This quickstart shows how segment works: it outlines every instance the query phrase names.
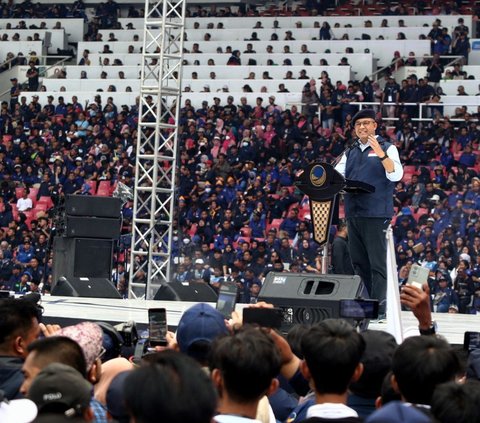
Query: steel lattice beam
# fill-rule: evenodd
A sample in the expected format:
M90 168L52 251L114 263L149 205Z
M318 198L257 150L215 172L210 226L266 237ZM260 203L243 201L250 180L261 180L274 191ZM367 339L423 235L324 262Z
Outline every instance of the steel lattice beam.
M175 180L178 130L177 125L179 115L182 78L182 51L183 53L186 0L150 2L146 0L144 30L138 129L136 156L136 166L130 266L129 298L153 298L161 282L170 281L172 228L175 199Z

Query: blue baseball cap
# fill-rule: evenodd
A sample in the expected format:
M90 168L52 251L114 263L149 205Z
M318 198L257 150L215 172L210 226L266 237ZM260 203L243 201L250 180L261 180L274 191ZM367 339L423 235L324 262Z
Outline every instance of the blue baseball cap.
M210 305L204 303L200 303L193 306L186 311L181 318L177 329L176 336L177 342L181 352L187 353L194 343L201 341L212 342L217 336L221 335L228 334L228 330L225 324L224 316Z

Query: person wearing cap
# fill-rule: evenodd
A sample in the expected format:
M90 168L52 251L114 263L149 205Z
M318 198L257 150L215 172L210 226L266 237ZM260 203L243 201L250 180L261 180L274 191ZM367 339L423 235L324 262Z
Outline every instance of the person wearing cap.
M457 311L459 301L457 293L449 286L447 275L441 274L438 278L434 292L433 306L435 312L444 313L448 313L451 305L457 306Z
M64 336L74 340L79 344L83 352L85 358L87 370L87 379L90 383L94 384L98 383L101 377L102 367L101 357L105 352L102 345L103 341L103 334L102 330L98 324L91 322L83 322L78 324L62 328L55 334L58 336ZM106 408L93 397L91 399L91 405L95 418L95 422L106 422Z
M208 283L210 279L210 270L207 268L205 268L205 261L201 258L197 258L194 263L195 265L194 269L192 273L192 282L203 283Z
M350 252L355 273L360 275L367 288L371 298L378 299L380 303L379 314L382 318L385 313L387 276L386 262L387 248L385 232L394 213L393 196L395 183L403 178L403 168L399 158L398 150L395 146L375 135L377 124L374 110L366 109L357 113L352 119L357 139L350 150L343 155L335 169L348 179L360 181L375 186L375 192L369 193L345 194L345 212L348 228Z
M92 386L78 371L67 365L60 363L52 363L47 366L37 375L30 388L29 393L29 397L37 406L39 414L35 422L42 423L70 422L74 423L85 422L93 421L93 413L90 407L90 401Z

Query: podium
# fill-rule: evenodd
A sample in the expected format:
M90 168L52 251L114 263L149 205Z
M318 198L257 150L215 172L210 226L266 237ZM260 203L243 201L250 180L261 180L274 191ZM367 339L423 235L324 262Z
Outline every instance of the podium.
M336 197L339 193L359 194L362 193L371 193L375 191L375 187L369 184L359 181L345 179L331 164L323 162L314 162L298 173L294 183L303 193L309 197L310 207L313 229L313 240L323 247L327 243L334 210L334 204Z

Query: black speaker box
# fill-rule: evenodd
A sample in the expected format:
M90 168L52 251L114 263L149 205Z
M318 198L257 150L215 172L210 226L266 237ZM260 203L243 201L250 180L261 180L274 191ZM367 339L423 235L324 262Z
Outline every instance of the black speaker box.
M115 218L88 217L80 216L66 216L65 236L70 237L99 238L119 240L121 229L121 218Z
M171 283L166 283L162 284L155 295L154 300L173 301L207 302L216 302L218 297L215 291L210 286L205 283L195 283L185 284L173 282Z
M76 216L91 216L111 218L119 218L121 215L121 209L122 203L119 198L91 196L67 195L65 202L65 210L67 215Z
M325 275L294 273L283 273L269 272L265 280L258 297L258 301L266 301L283 310L284 318L282 330L287 331L295 324L315 324L325 319L332 318L340 318L340 300L360 298L369 298L368 293L360 277L356 275L335 275L331 274Z
M113 241L106 239L80 238L55 237L53 243L53 280L56 281L62 276L68 279L76 277L81 278L85 277L90 278L111 278L112 272L113 246Z
M121 299L121 296L111 281L105 278L72 278L60 277L52 288L51 295L54 296L81 297L112 298Z

